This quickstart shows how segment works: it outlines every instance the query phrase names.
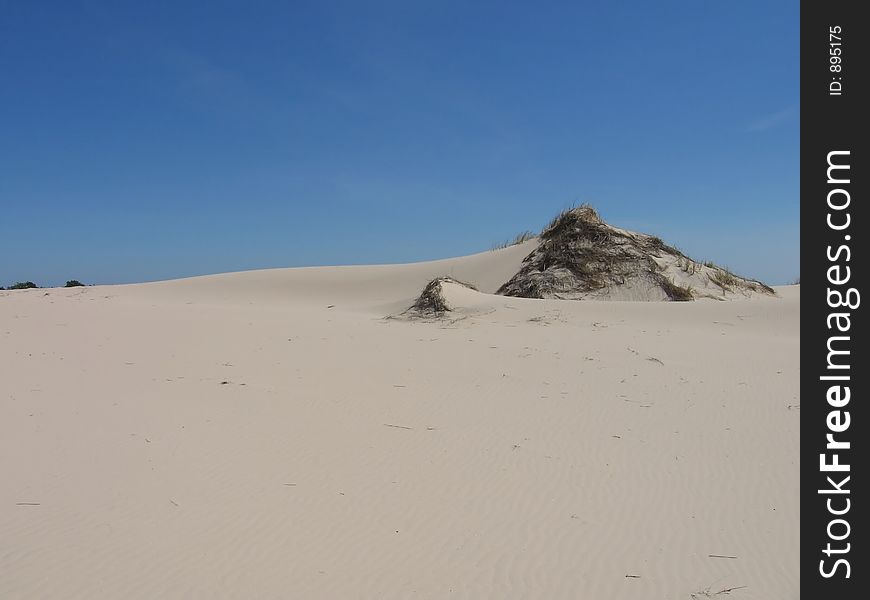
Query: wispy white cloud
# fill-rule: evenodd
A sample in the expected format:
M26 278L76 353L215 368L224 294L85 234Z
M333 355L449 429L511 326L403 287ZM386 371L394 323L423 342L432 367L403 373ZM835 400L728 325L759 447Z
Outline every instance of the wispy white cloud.
M766 131L776 127L786 122L799 115L799 106L793 105L771 114L768 114L758 118L749 124L746 129L747 132L757 132Z

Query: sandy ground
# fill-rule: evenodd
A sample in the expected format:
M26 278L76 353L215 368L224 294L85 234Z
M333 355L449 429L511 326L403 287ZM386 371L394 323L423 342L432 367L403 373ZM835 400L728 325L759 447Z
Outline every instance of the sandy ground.
M582 302L505 298L459 288L448 293L459 309L452 320L427 322L383 318L402 311L433 275L452 275L492 292L517 270L532 241L521 247L416 265L268 270L139 285L0 292L0 598L398 598L663 599L720 598L772 600L799 597L799 287L776 288L780 297L684 303Z

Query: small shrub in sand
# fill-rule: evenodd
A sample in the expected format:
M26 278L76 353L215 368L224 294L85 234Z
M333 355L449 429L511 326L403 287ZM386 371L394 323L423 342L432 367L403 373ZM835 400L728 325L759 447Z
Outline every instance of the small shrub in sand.
M12 285L7 289L11 290L34 289L40 287L31 281L27 281L25 282L18 282Z
M70 280L68 281L67 281L64 287L70 288L71 287L84 287L85 284L84 284L77 280Z
M418 316L427 317L436 317L452 310L447 302L443 292L443 283L450 283L457 284L477 291L477 288L472 284L461 281L448 276L441 276L433 279L426 285L420 295L409 309L404 313Z
M694 299L694 297L690 286L681 286L675 283L666 277L662 276L659 284L665 293L671 301L690 301Z

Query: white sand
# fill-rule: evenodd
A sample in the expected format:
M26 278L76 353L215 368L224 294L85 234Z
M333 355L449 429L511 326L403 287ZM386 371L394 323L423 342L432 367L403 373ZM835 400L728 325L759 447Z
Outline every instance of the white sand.
M267 270L140 285L0 292L0 598L384 598L685 599L736 587L727 598L772 600L799 596L799 287L777 288L780 297L674 303L529 300L447 289L458 320L436 323L382 318L405 309L431 276L452 275L491 293L516 271L535 241L507 250L417 265Z

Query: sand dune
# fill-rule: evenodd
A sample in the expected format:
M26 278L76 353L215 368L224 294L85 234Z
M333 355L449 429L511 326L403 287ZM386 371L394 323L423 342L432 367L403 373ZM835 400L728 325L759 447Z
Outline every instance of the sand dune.
M464 258L407 265L267 270L136 285L0 292L0 477L0 598L401 598L692 599L730 589L729 598L767 600L799 596L799 287L777 287L777 296L673 303L539 300L491 295L519 270L538 240ZM449 289L455 311L446 319L417 320L384 318L405 311L429 279L441 274L476 284L478 290Z
M613 300L634 301L689 301L699 298L726 300L736 296L775 295L773 289L758 281L744 278L710 262L696 261L654 236L618 228L604 222L592 206L586 204L565 210L555 217L536 239L539 245L524 259L522 268L497 291L504 295L529 298Z

